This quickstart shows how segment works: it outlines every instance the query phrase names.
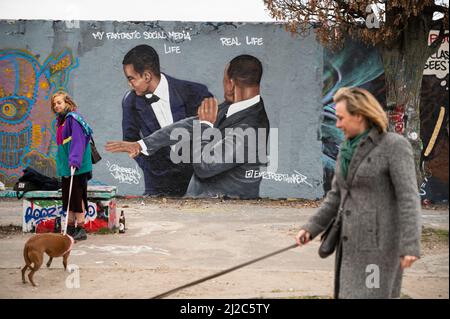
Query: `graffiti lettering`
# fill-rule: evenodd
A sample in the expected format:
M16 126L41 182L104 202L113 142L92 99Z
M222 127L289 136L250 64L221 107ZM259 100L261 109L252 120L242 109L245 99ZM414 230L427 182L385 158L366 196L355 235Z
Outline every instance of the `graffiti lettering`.
M264 171L252 170L247 170L244 178L260 178L268 180L273 180L277 182L285 182L291 184L305 184L311 187L314 187L307 181L307 177L299 172L295 171L294 170L295 174L284 174Z
M35 223L39 223L42 220L52 218L56 218L58 214L54 214L62 210L62 206L54 207L56 206L52 207L38 208L27 207L24 218L25 218L25 222L28 224L32 219Z
M246 36L246 44L249 45L262 46L263 44L263 38L259 38Z
M167 37L165 33L164 32L160 32L156 31L152 32L144 31L143 34L144 39L167 39Z
M105 32L99 32L95 33L92 33L93 38L95 39L102 40Z
M172 31L167 33L169 38L175 40L175 41L180 40L187 40L191 41L191 37L189 32L181 31L183 32L174 32Z
M141 180L141 175L139 172L138 168L133 168L121 167L116 164L112 164L111 165L109 161L107 161L107 166L112 176L121 183L132 184L139 184L140 178Z
M240 37L221 37L220 40L222 46L240 46L242 43L239 38ZM262 46L263 44L263 38L246 36L245 39L245 43L246 45L257 46Z
M65 216L65 210L62 206L61 200L54 201L42 201L26 202L27 207L26 207L24 215L24 231L29 231L35 226L46 220L50 220L60 216ZM95 220L97 217L97 209L96 204L88 201L88 208L85 214L85 221L87 222Z
M140 39L141 37L141 36L140 32L136 31L132 31L134 32L107 32L106 34L106 38L110 40L120 40L125 39L129 40L136 39Z
M238 37L229 38L221 37L220 39L222 46L239 46L242 44L239 41Z
M434 75L440 79L444 79L448 75L449 69L449 48L448 31L444 39L444 40L436 53L432 54L427 61L426 66L425 64L423 75ZM429 35L428 42L429 46L438 36L440 31L432 30ZM445 80L441 85L445 85L446 84Z
M167 32L161 31L148 31L140 32L136 30L131 32L100 32L92 33L92 37L97 40L102 40L106 34L106 39L111 40L127 40L140 39L142 38L146 40L153 39L164 39L162 40L168 39L176 41L191 41L191 37L190 33L183 30L179 32L171 31Z
M170 54L172 53L177 54L181 53L180 47L178 46L167 46L165 43L164 46L164 53L166 54Z

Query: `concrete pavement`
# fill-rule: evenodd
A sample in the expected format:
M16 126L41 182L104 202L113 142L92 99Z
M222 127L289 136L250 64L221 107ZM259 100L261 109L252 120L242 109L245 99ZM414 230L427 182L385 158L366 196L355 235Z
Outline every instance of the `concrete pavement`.
M42 268L35 276L35 280L41 285L33 289L30 284L23 285L20 279L20 268L24 265L22 252L24 243L32 235L19 233L0 237L0 298L147 298L175 287L247 261L290 245L297 230L316 209L314 203L262 201L179 200L151 199L120 199L117 208L125 211L127 227L126 234L89 235L88 240L76 243L68 263L75 265L79 276L79 288L73 288L74 277L62 270L62 258L55 259L51 269ZM334 258L320 259L316 253L320 242L316 240L302 248L296 248L223 276L176 293L169 298L294 298L315 296L332 297ZM422 258L410 269L406 270L403 287L403 294L415 298L449 298L448 279L448 242L427 250ZM0 225L21 225L22 203L16 200L0 200ZM423 220L424 226L448 230L448 210L423 210Z

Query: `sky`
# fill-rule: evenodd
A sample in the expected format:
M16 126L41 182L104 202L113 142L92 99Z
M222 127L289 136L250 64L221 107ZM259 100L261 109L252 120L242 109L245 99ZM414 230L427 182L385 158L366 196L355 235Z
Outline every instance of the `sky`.
M0 0L0 19L38 19L61 20L88 20L147 21L155 20L172 21L214 21L266 22L275 21L265 9L263 0L128 0L124 1L102 0Z
M0 19L37 19L60 20L105 20L128 21L150 21L154 20L173 21L205 21L214 22L218 21L227 22L268 22L275 21L268 13L262 0L126 0L120 2L113 0L0 0ZM448 6L450 0L435 0L436 3Z

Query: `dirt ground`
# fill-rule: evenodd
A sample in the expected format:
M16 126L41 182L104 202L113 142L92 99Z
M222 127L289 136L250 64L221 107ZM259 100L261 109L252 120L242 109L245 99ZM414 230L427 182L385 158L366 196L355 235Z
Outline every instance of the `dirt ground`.
M312 201L273 201L267 200L251 201L200 200L135 198L118 200L118 209L125 212L127 229L125 234L90 234L87 240L76 243L68 260L75 272L70 273L63 270L61 259L56 257L51 268L42 267L34 277L40 287L34 288L21 282L20 269L24 265L22 252L24 244L33 234L21 233L22 203L16 200L0 200L0 298L149 298L168 290L288 246L294 243L293 238L298 229L316 210L320 203ZM332 298L334 258L320 259L317 254L319 241L315 240L304 248L296 248L230 273L173 294L168 298ZM403 298L449 298L448 207L430 207L423 210L422 258L405 272L402 291Z

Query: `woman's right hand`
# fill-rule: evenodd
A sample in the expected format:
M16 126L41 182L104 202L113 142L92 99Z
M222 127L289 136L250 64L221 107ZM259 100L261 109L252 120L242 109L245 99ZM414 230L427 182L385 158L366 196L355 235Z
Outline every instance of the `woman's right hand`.
M301 246L308 243L310 241L311 237L310 233L307 231L303 229L301 229L298 234L297 234L295 238L296 240L297 245Z

